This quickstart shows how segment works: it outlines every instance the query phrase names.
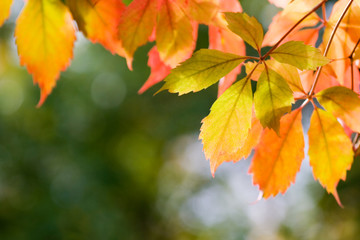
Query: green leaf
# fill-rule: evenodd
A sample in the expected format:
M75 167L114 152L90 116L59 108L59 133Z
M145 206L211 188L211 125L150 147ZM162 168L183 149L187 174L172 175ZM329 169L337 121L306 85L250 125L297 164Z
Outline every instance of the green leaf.
M257 85L257 89L254 96L255 108L256 116L260 121L263 127L267 127L273 129L279 134L279 129L280 119L284 114L291 111L291 105L294 101L293 95L291 90L286 81L283 77L274 71L270 69L265 68L258 81Z
M198 51L190 58L174 69L172 71L165 79L165 83L161 89L158 92L168 89L172 93L177 93L180 95L188 93L192 91L196 92L206 88L217 82L221 78L222 78L246 59L246 57L228 53L226 53L216 50L203 49Z
M205 155L210 161L211 171L213 175L219 165L225 161L230 161L237 160L237 155L242 155L238 152L243 146L249 133L252 117L252 94L251 81L246 78L233 85L221 95L213 105L210 113L202 122L201 132L199 138L203 141Z
M225 15L226 19L228 23L228 28L236 34L238 35L251 46L255 49L259 51L260 51L262 44L264 35L262 25L257 21L255 17L251 17L249 16L245 13L236 13L226 12Z
M346 87L337 86L335 87L329 88L322 91L316 95L319 102L325 109L336 117L342 119L346 125L356 132L360 132L360 100L358 95L354 92Z
M282 63L286 63L294 66L301 70L316 70L317 67L326 65L331 61L322 55L319 49L313 47L308 45L306 45L302 42L298 41L290 41L280 46L276 49L270 54L273 58Z

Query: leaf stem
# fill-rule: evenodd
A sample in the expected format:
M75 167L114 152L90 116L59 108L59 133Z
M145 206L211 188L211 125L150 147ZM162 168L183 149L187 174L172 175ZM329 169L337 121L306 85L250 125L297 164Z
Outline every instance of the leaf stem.
M332 32L328 42L327 44L323 55L326 56L327 56L328 53L331 45L335 36L337 30L342 20L346 14L351 5L353 1L354 0L349 0L349 1L342 13L337 22ZM308 95L309 95L310 99L314 93L316 85L317 85L321 72L323 67L322 66L318 68L315 79L312 86L310 91Z
M260 58L263 60L267 58L281 43L298 25L314 12L320 8L324 4L329 0L323 0L322 2L317 5L310 11L299 20L298 21L293 27L289 29L277 43L263 56Z
M350 61L351 75L351 90L354 91L354 72L353 63L354 61L353 56L358 45L359 45L360 41L360 39L359 39L353 49L350 55L349 56Z

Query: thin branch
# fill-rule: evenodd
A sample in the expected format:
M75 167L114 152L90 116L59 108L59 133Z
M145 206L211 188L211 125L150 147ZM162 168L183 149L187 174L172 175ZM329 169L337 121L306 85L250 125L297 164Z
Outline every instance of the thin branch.
M320 8L324 4L329 0L323 0L322 2L317 5L310 11L299 20L292 28L288 30L278 42L262 57L260 58L264 60L265 59L275 50L288 35L303 21L314 12Z
M354 72L353 63L354 61L353 56L358 45L359 45L360 41L360 39L359 39L353 49L350 55L349 55L351 72L351 90L354 91Z
M323 55L326 56L327 56L328 53L331 45L332 43L337 30L342 20L346 14L351 5L353 1L354 0L349 0L349 1L342 13L335 26L332 32ZM318 68L314 82L308 95L309 95L310 98L314 93L315 88L317 84L322 70L322 66Z

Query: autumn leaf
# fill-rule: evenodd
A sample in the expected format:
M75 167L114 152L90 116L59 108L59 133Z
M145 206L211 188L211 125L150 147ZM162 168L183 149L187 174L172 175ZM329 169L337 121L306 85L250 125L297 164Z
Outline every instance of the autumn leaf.
M129 68L131 69L131 65L133 58L133 56L137 48L147 43L148 39L152 33L155 26L156 19L157 13L157 0L134 0L125 10L120 20L119 27L119 36L125 50Z
M50 1L32 0L28 0L24 8L17 21L15 32L16 42L21 65L26 65L28 70L33 76L34 82L38 84L41 89L41 95L38 107L42 104L55 85L61 71L65 70L68 66L73 55L72 51L75 39L75 29L73 25L73 20L70 12L66 6L59 0Z
M251 124L252 114L252 96L251 81L246 78L241 80L232 86L222 95L218 98L211 108L211 112L207 117L203 119L200 136L203 142L205 155L207 159L210 159L210 166L213 176L218 166L225 161L232 161L232 154L237 152L244 144L247 138Z
M238 35L246 42L255 49L259 51L260 51L262 45L263 37L264 37L262 25L256 20L256 18L248 16L246 13L234 13L228 12L224 14L228 23L228 28L232 31Z
M255 108L256 116L260 121L264 128L267 127L273 129L279 134L279 129L280 119L284 114L291 111L291 105L294 101L293 94L286 81L283 77L274 71L266 68L261 75L258 81L257 85L257 89L254 96Z
M290 2L292 1L290 0L269 0L269 2L277 6L278 7L285 8L289 3Z
M320 104L329 112L336 117L344 121L346 125L356 132L360 132L360 100L358 95L351 90L347 88L338 86L340 87L334 87L326 89L318 93L316 96Z
M162 60L165 64L175 68L178 64L178 63L185 60L191 56L195 46L197 35L193 34L193 26L189 19L179 7L173 0L163 0L159 13L158 20L156 28L156 44ZM195 24L194 29L197 29L197 24Z
M326 188L329 193L333 194L340 206L341 204L337 193L336 188L340 179L345 180L346 176L346 171L350 170L353 160L354 153L353 153L351 141L345 133L344 130L338 121L329 113L317 108L316 107L311 118L310 127L308 132L309 140L309 149L310 165L312 166L315 179L320 181L321 185Z
M211 24L212 19L215 17L218 12L219 8L218 4L216 1L210 0L187 0L188 2L186 10L187 10L189 16L194 20L200 23L205 24ZM226 1L221 1L220 5L221 4Z
M0 26L3 25L4 21L8 18L10 14L10 10L13 0L1 0L0 3Z
M124 57L124 51L122 47L121 43L118 38L118 27L123 10L124 12L125 6L121 0L66 0L66 3L69 7L77 23L79 28L84 34L84 35L94 43L99 42L107 49L114 54L114 52Z
M253 183L258 186L263 193L263 197L267 198L271 196L275 196L279 193L285 193L290 184L295 182L296 174L300 169L302 161L304 158L304 139L301 121L301 108L289 114L285 115L281 120L279 137L272 129L265 129L255 150L255 154L252 161L249 171L249 173L253 174Z
M316 70L317 67L326 65L331 61L322 55L319 49L313 47L308 45L306 45L302 42L296 41L290 41L275 49L270 55L272 57L279 62L284 63L290 64L296 67L301 70Z
M151 73L148 79L139 91L140 94L144 93L146 90L157 83L162 81L171 71L171 67L166 65L160 58L160 57L159 53L155 45L148 53L149 58L148 61L148 65L151 69Z
M227 74L246 59L246 57L233 54L225 53L216 50L202 49L197 52L189 59L173 70L165 79L165 83L159 91L168 90L172 93L177 93L180 95L188 93L192 91L197 92L210 86Z

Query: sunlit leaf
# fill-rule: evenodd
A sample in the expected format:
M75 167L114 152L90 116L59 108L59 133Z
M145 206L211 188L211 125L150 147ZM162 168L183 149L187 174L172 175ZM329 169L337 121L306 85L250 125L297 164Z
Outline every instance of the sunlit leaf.
M330 62L330 60L322 55L319 49L313 47L308 45L306 45L302 42L296 41L290 41L280 46L273 51L271 55L273 58L282 63L290 64L302 70L306 69L309 70L315 70L318 66L323 66Z
M347 88L338 86L340 87L334 87L326 89L322 91L316 95L319 102L326 110L331 113L336 117L342 119L346 125L356 132L360 132L360 100L358 95L351 90Z
M204 146L204 151L207 159L210 159L210 165L213 176L218 166L225 161L233 161L232 154L237 152L244 144L247 138L251 124L252 114L252 96L251 81L245 78L246 79L241 80L228 89L225 93L218 98L211 108L211 112L207 117L203 119L200 136Z
M351 141L345 133L344 130L336 118L329 113L317 108L316 108L311 118L310 127L308 132L309 140L309 149L310 165L312 166L315 179L320 181L323 187L325 187L329 193L332 193L340 205L341 205L336 189L337 186L340 179L345 180L346 176L346 171L350 170L353 159L353 153Z
M291 111L291 105L294 101L293 95L291 90L286 81L283 77L274 71L270 69L265 69L261 75L258 81L257 85L257 89L254 96L255 108L256 115L259 120L264 127L272 128L279 134L279 129L280 119L284 114Z
M73 56L73 47L75 39L75 29L73 25L73 20L70 12L66 6L59 0L50 1L32 0L28 0L24 8L17 21L15 32L17 46L21 64L26 66L28 70L33 76L34 82L38 84L41 89L41 97L39 103L40 106L52 90L56 83L61 71L65 70L70 63L70 60Z
M228 23L228 28L232 31L238 35L245 41L255 49L260 50L261 48L264 35L262 26L256 19L256 18L248 16L246 13L234 13L228 12L224 14Z
M121 0L65 0L70 9L77 23L79 28L84 34L88 38L94 43L99 42L112 53L117 53L124 56L124 51L122 47L121 43L118 39L118 27L123 10L124 12L125 6Z
M0 27L3 24L6 19L8 19L8 18L10 14L10 10L13 0L1 0L0 3Z
M189 59L176 68L166 77L164 86L159 91L168 89L171 93L179 93L179 95L185 94L191 92L191 91L196 92L206 88L217 82L221 78L222 78L246 59L246 57L233 54L225 53L215 50L202 49L197 52Z
M266 198L277 195L279 193L285 193L290 184L295 182L295 178L297 173L300 169L302 161L304 158L304 139L301 121L301 108L286 115L281 119L280 132L279 137L272 129L265 129L255 150L255 154L250 167L249 172L253 174L253 183L260 186L259 187L263 193L263 197Z

